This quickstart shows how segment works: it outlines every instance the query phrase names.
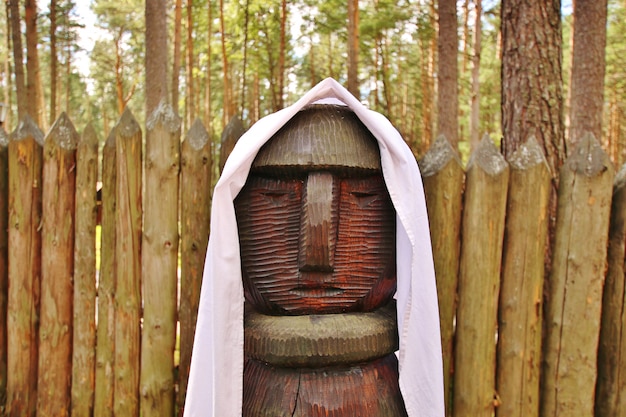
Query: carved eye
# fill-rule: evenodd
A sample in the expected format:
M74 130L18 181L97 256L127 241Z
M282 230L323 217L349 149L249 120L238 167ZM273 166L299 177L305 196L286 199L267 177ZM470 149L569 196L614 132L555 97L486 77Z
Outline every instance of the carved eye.
M378 199L378 193L374 192L353 191L351 194L355 199L357 204L361 207L365 207L369 205L373 202Z
M289 193L286 191L279 191L273 190L269 191L269 190L261 193L269 202L275 205L280 205L285 203L289 196Z

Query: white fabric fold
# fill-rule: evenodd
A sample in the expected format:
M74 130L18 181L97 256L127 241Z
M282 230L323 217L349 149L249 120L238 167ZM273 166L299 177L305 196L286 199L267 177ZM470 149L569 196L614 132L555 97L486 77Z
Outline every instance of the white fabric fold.
M200 300L184 417L241 417L243 389L243 324L244 300L237 226L233 201L245 183L253 160L262 145L302 108L319 100L344 103L353 111L376 138L380 147L383 175L397 214L397 291L395 296L398 310L400 387L409 417L444 417L443 374L437 296L427 213L421 177L414 156L398 132L384 116L368 109L335 80L328 78L318 84L293 105L259 120L240 138L227 161L213 194L210 235Z

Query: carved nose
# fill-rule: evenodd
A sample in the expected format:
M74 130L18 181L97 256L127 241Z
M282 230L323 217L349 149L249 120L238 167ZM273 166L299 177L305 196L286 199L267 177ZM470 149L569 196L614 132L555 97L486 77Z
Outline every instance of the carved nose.
M300 271L332 272L334 261L334 252L336 237L336 226L338 214L338 186L336 178L328 172L315 172L309 174L306 181L303 201L300 246Z

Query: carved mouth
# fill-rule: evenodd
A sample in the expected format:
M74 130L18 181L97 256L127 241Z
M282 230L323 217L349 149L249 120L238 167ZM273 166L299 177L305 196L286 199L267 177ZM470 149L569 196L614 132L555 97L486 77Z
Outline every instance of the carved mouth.
M300 297L315 298L331 297L338 296L344 293L346 291L340 288L325 286L298 286L289 291L290 293L296 295Z

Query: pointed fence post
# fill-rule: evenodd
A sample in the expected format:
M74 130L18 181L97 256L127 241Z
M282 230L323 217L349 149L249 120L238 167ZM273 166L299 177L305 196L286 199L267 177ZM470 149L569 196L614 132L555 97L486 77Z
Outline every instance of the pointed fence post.
M543 291L545 266L544 262L548 225L548 215L551 181L551 175L542 150L533 135L510 157L509 163L511 168L509 185L502 269L498 329L497 391L501 402L495 415L537 417L539 412L539 385L540 377Z
M453 416L491 417L497 404L495 393L497 313L502 249L509 175L509 166L489 137L485 136L468 161L462 230L462 243L458 291Z
M8 261L8 154L8 136L0 125L0 409L4 409L6 398L7 366L7 329L6 325L7 321Z
M90 123L83 132L77 146L75 222L73 321L74 328L73 339L72 362L71 414L74 417L92 417L94 408L96 329L96 224L97 202L98 150L98 138L93 127Z
M602 294L605 270L613 178L612 164L592 134L586 134L576 146L561 168L558 195L558 206L552 270L549 282L545 319L546 334L543 351L542 400L540 415L547 417L593 417L594 405L598 343L601 315Z
M626 281L625 266L626 240L626 163L616 176L613 188L613 194L609 234L608 259L608 268L603 292L602 313L598 358L598 377L595 402L595 415L599 417L610 416L621 416L626 415L626 399L623 394L626 387L626 319L624 313L626 306Z
M8 333L7 386L7 417L30 416L35 415L37 388L39 304L41 271L41 236L43 143L44 135L29 116L24 116L17 128L10 136L8 152L9 166L9 280L7 329Z
M178 225L180 153L180 136L181 120L170 105L161 102L149 118L146 131L145 164L144 225L142 247L142 287L144 311L141 351L140 410L143 417L173 416L175 400L174 385L174 353L176 341L178 248L179 244Z
M39 341L39 355L37 397L37 415L69 416L72 349L73 260L74 256L74 221L76 186L76 151L78 140L78 133L64 112L52 126L44 141L43 182L41 295Z
M115 337L115 317L116 249L115 232L116 182L116 136L115 128L109 134L102 151L102 184L101 195L102 205L101 228L101 245L100 268L97 292L98 296L96 342L96 363L94 409L94 417L113 417L113 408Z
M444 370L444 390L446 406L446 415L451 416L452 363L454 356L453 346L454 324L460 255L460 238L464 181L465 175L460 158L444 135L440 135L432 145L419 164L425 191L437 284Z
M227 159L239 138L245 133L245 129L241 120L238 116L233 116L224 129L221 136L221 143L219 159L219 171L221 174Z
M181 271L179 320L180 324L180 353L179 376L178 408L182 415L186 393L200 294L206 251L208 242L211 198L212 151L210 137L206 130L197 118L192 125L182 145L181 177Z
M115 303L114 408L114 416L139 416L140 340L141 296L141 252L142 230L142 131L128 107L124 112L115 128L116 142L116 202L115 215L116 225L115 264L116 268Z

